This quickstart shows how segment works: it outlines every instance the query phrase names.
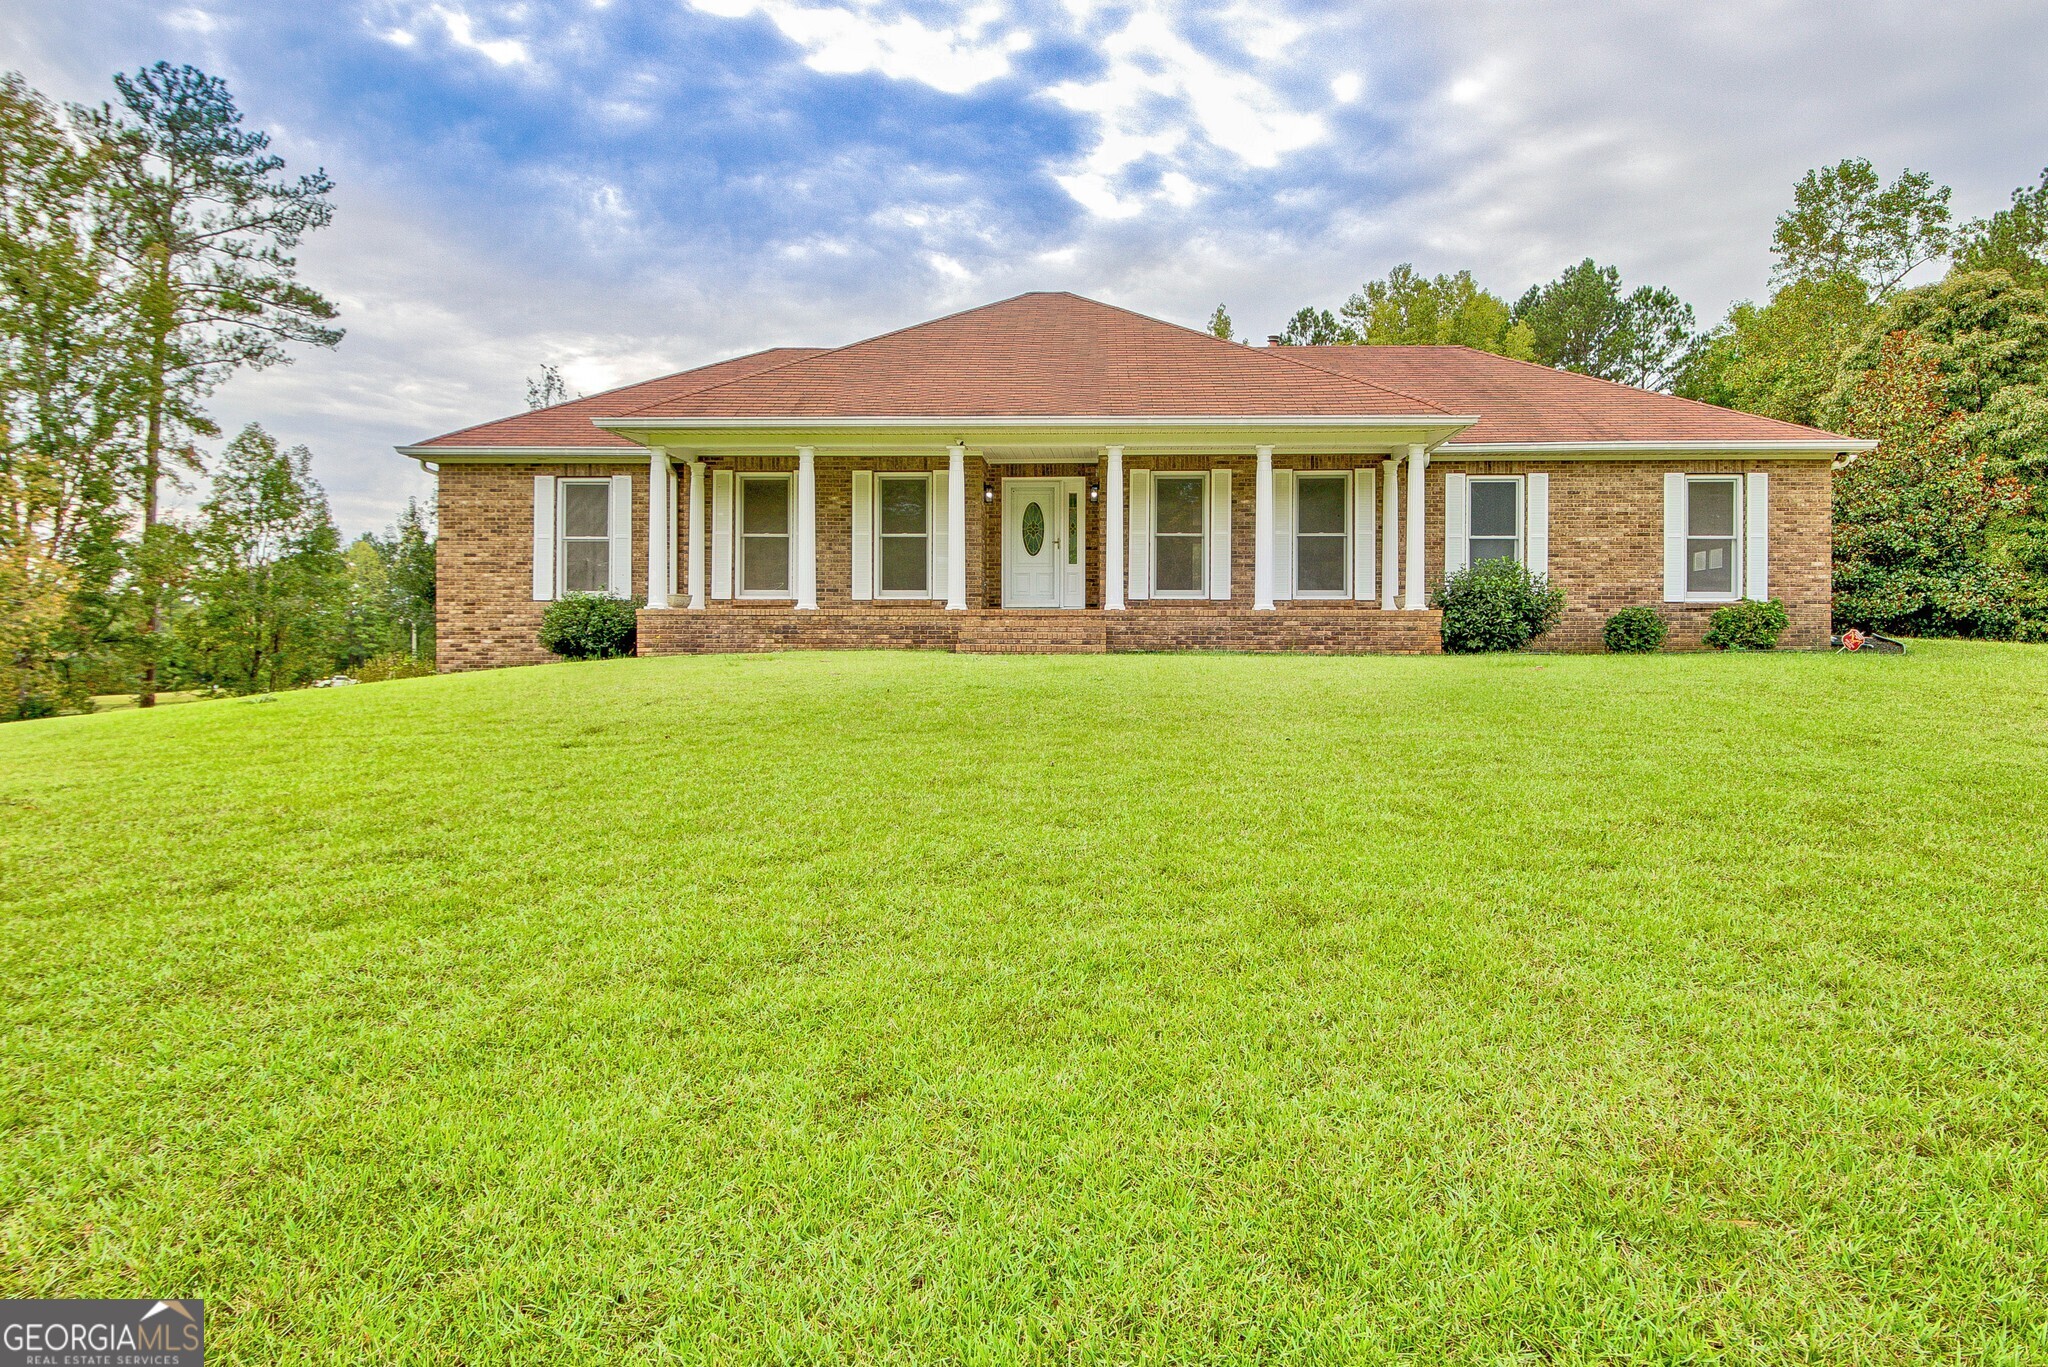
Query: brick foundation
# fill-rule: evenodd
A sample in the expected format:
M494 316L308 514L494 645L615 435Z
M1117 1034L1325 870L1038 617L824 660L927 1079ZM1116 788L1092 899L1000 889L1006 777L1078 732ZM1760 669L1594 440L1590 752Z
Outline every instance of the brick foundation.
M1440 651L1440 615L1433 611L1385 612L1369 607L1315 608L1287 606L1263 613L1246 607L1144 605L1124 611L971 609L951 613L940 607L839 607L800 612L784 606L643 610L639 615L639 654L734 653L806 649L912 649L1001 654L1102 653L1205 651L1330 654L1428 654Z

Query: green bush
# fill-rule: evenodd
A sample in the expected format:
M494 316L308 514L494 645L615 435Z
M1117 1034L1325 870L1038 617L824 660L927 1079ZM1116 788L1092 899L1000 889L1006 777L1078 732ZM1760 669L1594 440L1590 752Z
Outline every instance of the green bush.
M1765 602L1747 600L1719 608L1711 615L1703 643L1716 649L1767 651L1776 648L1778 637L1789 624L1789 617L1781 602L1775 598Z
M1450 575L1433 596L1432 604L1443 612L1441 632L1445 650L1458 653L1519 650L1556 624L1564 611L1565 595L1542 575L1532 575L1518 561L1492 558Z
M1667 638L1667 627L1655 609L1647 606L1634 606L1618 610L1607 618L1603 631L1604 648L1613 653L1654 653L1661 648Z
M538 640L545 649L569 659L604 659L633 654L636 628L636 603L602 594L573 594L549 605L544 614Z

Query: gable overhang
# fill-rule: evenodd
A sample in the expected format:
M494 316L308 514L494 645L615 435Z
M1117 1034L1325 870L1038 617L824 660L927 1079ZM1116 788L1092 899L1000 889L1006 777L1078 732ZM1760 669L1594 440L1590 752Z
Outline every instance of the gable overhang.
M873 416L801 418L624 418L595 420L594 425L651 448L708 455L786 453L800 445L824 452L895 451L963 446L972 448L1121 447L1127 455L1244 454L1263 444L1293 454L1349 454L1391 451L1418 444L1434 448L1480 420L1475 416L1421 414L1357 416L1301 415L1017 416L929 417Z

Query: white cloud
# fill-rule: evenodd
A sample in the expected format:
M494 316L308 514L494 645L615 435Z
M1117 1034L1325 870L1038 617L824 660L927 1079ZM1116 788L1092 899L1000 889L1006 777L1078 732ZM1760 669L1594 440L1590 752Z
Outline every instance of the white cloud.
M422 27L439 27L450 42L459 48L476 54L499 68L532 65L533 59L528 44L519 37L484 37L474 16L458 4L434 4L412 9L407 19L378 31L378 36L391 45L409 49L417 47Z
M1011 57L1032 45L1029 32L1002 23L1002 5L984 3L969 8L955 25L934 27L911 15L891 13L875 0L855 0L845 5L808 5L789 0L689 0L695 9L721 17L738 18L759 14L769 19L783 35L805 50L805 65L824 74L878 73L893 79L917 81L947 93L962 94L1011 74Z

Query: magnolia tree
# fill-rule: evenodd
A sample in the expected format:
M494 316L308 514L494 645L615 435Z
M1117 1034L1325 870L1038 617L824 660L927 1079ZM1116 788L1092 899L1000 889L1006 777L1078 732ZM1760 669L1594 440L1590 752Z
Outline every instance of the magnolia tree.
M1834 616L1838 624L1911 634L2011 635L2017 624L2018 574L1984 556L1988 529L1996 517L2025 509L2030 491L2016 476L1993 472L1991 459L1966 442L1962 421L1945 402L1943 374L1925 342L1901 330L1885 337L1874 360L1841 398L1841 412L1851 433L1879 440L1878 449L1846 465L1834 480Z

